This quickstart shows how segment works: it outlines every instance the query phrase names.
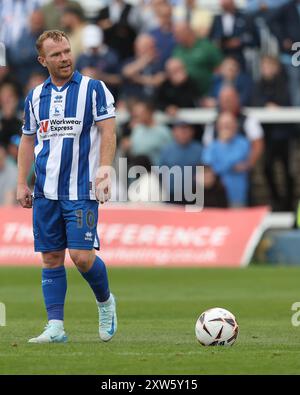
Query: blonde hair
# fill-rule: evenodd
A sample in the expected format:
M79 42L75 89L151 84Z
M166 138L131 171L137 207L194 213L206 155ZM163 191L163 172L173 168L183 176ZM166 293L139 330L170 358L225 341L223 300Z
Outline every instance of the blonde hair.
M63 38L65 38L69 41L68 37L63 31L55 30L50 30L43 32L38 38L36 42L36 48L38 52L39 56L41 54L43 49L43 42L49 38L56 42L58 42L62 41Z

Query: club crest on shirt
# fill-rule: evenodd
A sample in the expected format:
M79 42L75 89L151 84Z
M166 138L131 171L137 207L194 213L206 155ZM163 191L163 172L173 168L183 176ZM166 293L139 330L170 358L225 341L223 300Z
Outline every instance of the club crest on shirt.
M59 119L63 119L64 115L64 110L62 106L62 105L57 104L53 106L50 111L50 118Z

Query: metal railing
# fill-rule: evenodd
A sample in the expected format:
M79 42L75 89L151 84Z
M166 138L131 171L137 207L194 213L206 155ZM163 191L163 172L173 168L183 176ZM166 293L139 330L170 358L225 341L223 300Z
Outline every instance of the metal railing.
M274 108L252 107L246 107L243 112L247 115L254 117L261 123L274 124L279 123L286 124L295 123L300 123L300 107L286 107ZM206 124L214 121L217 115L217 110L213 109L190 109L182 109L178 111L176 118L169 116L162 112L155 112L155 119L161 123L170 123L176 119L184 120L192 124ZM117 119L118 123L125 123L129 118L129 113L125 111L119 111L117 114Z

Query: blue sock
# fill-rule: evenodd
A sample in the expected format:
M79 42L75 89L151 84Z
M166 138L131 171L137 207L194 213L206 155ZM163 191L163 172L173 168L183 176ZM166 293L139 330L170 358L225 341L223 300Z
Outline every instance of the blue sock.
M97 255L92 266L88 272L80 272L81 274L89 284L93 291L98 302L105 302L110 297L110 292L108 282L108 278L105 264Z
M42 269L42 287L44 299L48 317L48 321L53 320L64 320L64 306L65 298L67 287L67 283L65 267L63 266L57 268L51 269Z

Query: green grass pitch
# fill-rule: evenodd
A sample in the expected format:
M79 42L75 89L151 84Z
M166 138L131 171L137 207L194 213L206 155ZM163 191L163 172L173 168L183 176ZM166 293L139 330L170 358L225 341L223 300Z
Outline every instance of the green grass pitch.
M46 321L40 286L40 270L35 268L0 268L0 302L5 303L7 311L7 327L0 327L0 374L300 374L300 328L291 325L291 305L300 300L300 268L272 268L263 266L244 269L173 269L161 268L153 269L113 268L109 270L111 287L117 297L119 325L117 334L111 342L102 344L98 338L96 306L90 289L75 269L68 269L68 287L65 316L65 328L69 336L69 343L43 345L27 344L27 339L40 333ZM203 347L195 341L194 326L199 313L211 307L225 307L235 314L240 326L240 335L234 347Z

